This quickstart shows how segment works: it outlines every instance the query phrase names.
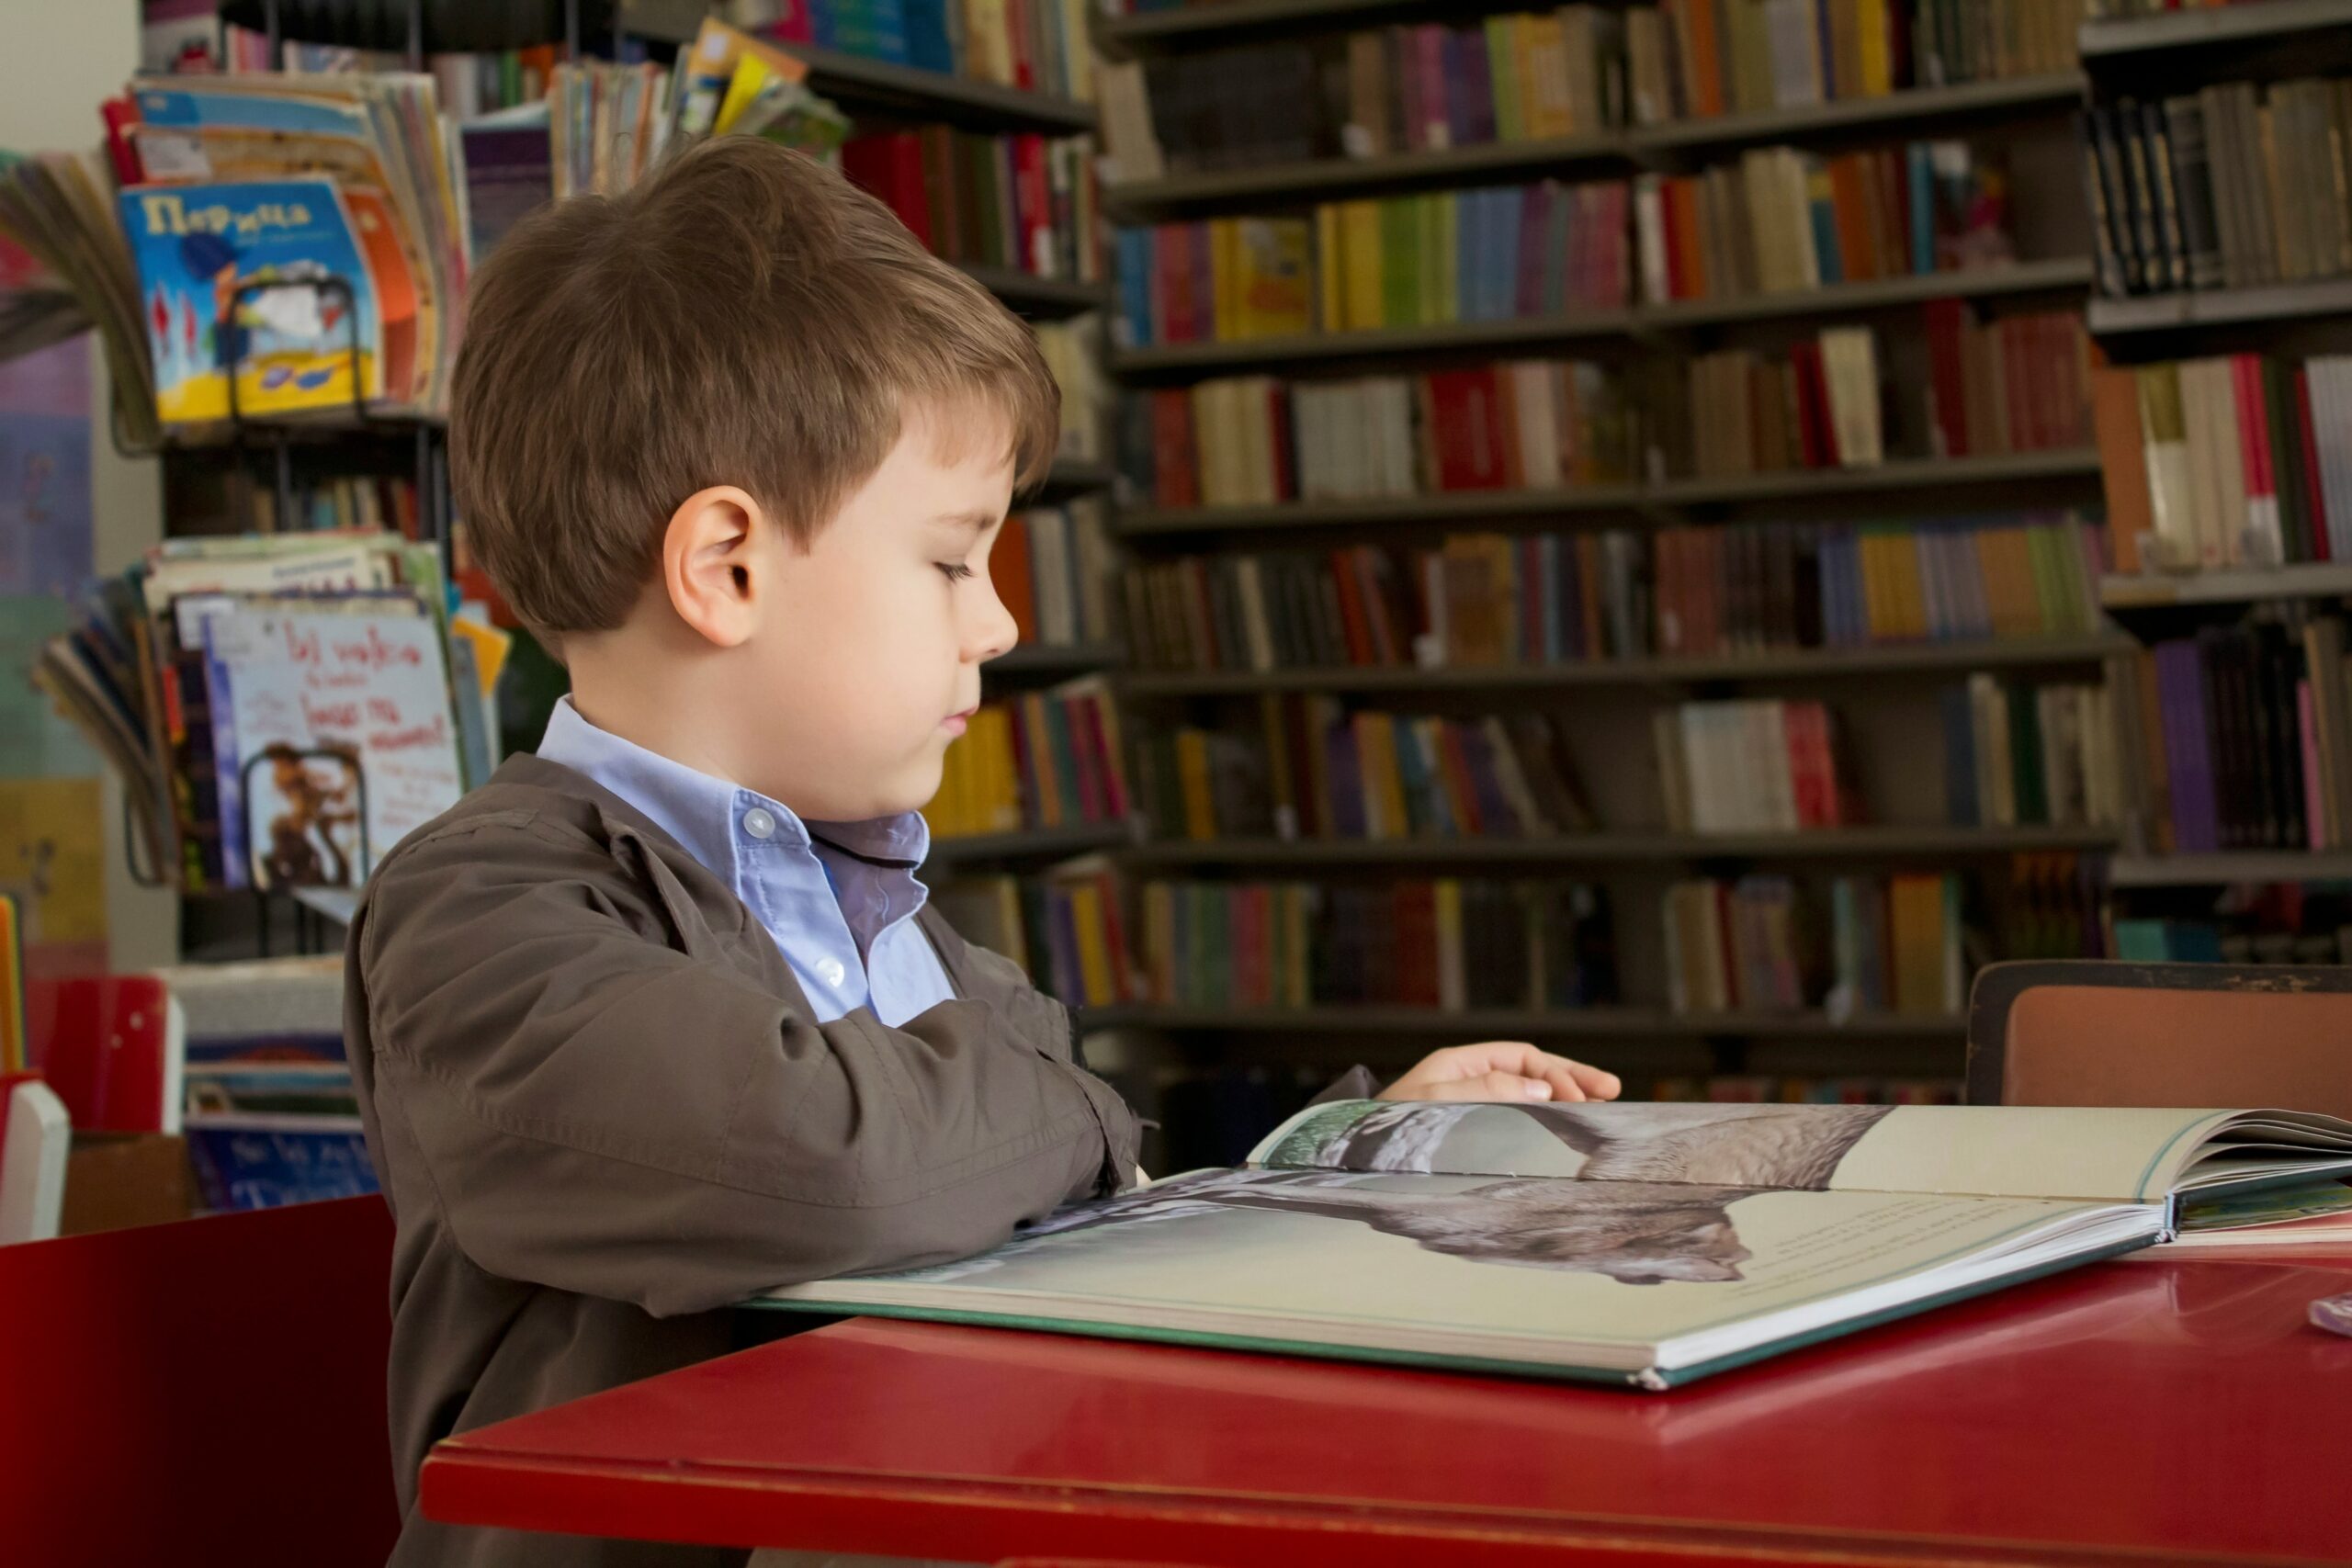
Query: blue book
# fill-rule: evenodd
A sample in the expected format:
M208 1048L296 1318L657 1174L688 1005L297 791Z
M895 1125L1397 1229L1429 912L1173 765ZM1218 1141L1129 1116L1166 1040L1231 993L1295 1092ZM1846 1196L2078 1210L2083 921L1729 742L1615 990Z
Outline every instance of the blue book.
M334 181L318 176L204 185L130 187L118 193L119 214L137 269L161 420L167 424L222 420L229 416L229 374L235 369L239 409L249 416L335 408L382 396L383 338L373 280L348 211Z
M1909 217L1913 272L1920 276L1936 271L1935 197L1936 174L1928 143L1914 141L1906 147L1910 212Z
M247 1210L373 1194L379 1189L356 1117L233 1112L189 1115L185 1129L190 1161L208 1209Z
M1812 198L1807 202L1821 284L1827 286L1844 282L1834 201L1826 197Z
M1116 231L1117 274L1121 291L1119 321L1126 346L1142 347L1153 344L1152 314L1154 245L1151 230L1124 226Z
M956 69L945 0L902 0L908 63L917 68L952 73Z

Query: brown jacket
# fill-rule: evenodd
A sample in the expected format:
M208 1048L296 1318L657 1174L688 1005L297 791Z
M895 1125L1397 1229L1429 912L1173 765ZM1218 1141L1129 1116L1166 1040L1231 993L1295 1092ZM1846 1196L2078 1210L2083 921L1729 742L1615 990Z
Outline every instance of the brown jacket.
M727 1352L739 1342L730 1303L775 1284L948 1259L988 1248L1063 1202L1114 1192L1136 1168L1137 1123L1114 1091L1074 1064L1069 1015L999 955L967 946L933 909L919 916L957 995L893 1030L865 1009L820 1025L772 937L721 881L625 801L569 769L526 754L392 852L374 874L349 933L345 1023L368 1145L396 1218L390 1397L396 1483L405 1523L394 1565L674 1564L741 1561L727 1554L436 1526L416 1514L416 1471L437 1438Z

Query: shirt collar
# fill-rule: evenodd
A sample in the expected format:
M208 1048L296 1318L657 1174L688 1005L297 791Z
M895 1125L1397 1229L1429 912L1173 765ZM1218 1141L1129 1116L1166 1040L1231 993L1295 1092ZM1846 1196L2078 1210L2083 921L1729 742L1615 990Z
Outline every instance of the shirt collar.
M786 806L748 788L700 772L599 728L581 715L568 694L558 698L537 755L580 773L628 801L708 868L732 881L736 874L734 832L735 819L753 806L763 807L775 819L774 841L808 848L812 840L864 861L910 872L927 858L930 836L927 822L917 811L858 821L805 821Z

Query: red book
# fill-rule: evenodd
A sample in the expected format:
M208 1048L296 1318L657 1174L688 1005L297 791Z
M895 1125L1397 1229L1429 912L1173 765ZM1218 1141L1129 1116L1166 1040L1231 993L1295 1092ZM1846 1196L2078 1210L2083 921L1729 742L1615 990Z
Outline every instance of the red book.
M1014 86L1024 91L1035 90L1037 85L1035 56L1031 41L1035 33L1032 7L1035 0L1004 0L1002 13L1007 35L1007 51L1012 62Z
M1376 663L1386 667L1403 662L1403 643L1394 621L1388 594L1384 590L1382 575L1386 566L1376 547L1359 546L1347 553L1365 611Z
M1817 341L1806 338L1792 344L1789 351L1796 379L1799 439L1804 464L1808 468L1824 468L1837 466L1833 426L1829 415L1822 356Z
M1094 697L1084 695L1072 695L1060 698L1079 799L1067 803L1080 821L1095 824L1108 819L1108 798L1099 767L1096 748L1090 742L1088 718L1096 703Z
M1099 880L1105 941L1113 973L1114 989L1113 1000L1135 1000L1135 987L1130 984L1131 961L1125 937L1116 881L1105 873Z
M101 102L100 109L107 131L107 146L110 162L119 186L144 184L143 166L130 130L141 121L135 98L126 93Z
M1442 721L1439 728L1441 760L1458 825L1464 833L1475 836L1486 832L1477 792L1464 743L1461 726Z
M989 575L998 595L1015 622L1021 642L1033 642L1037 638L1031 557L1023 513L1014 513L1006 517L989 559Z
M1955 298L1931 300L1924 306L1925 330L1930 362L1929 384L1933 398L1933 430L1940 440L1942 456L1952 457L1968 457L1973 449L1967 421L1964 370L1965 306Z
M1044 137L1035 133L1021 133L1012 138L1016 175L1016 231L1017 254L1012 264L1019 271L1040 273L1053 256L1052 230L1052 199Z
M1080 717L1082 734L1075 739L1084 756L1091 758L1099 784L1104 810L1098 820L1122 822L1128 814L1128 801L1117 758L1114 757L1103 723L1102 701L1095 697L1084 703Z
M1162 507L1178 508L1198 505L1198 473L1190 395L1184 389L1164 389L1152 391L1154 490L1156 502Z
M1363 603L1346 550L1333 550L1327 558L1336 586L1350 664L1363 666L1377 663L1376 653Z
M2329 523L2305 367L2298 365L2293 371L2296 417L2301 429L2301 447L2308 504L2312 557L2315 562L2332 559Z
M1267 418L1270 426L1274 470L1275 495L1283 499L1295 499L1297 490L1290 400L1283 386L1277 381L1266 389Z
M1686 182L1679 177L1663 181L1659 192L1659 229L1663 250L1668 299L1677 300L1695 297L1689 265L1684 254L1683 210Z
M1491 366L1475 369L1438 372L1428 377L1434 422L1441 491L1501 489L1506 479L1497 373Z

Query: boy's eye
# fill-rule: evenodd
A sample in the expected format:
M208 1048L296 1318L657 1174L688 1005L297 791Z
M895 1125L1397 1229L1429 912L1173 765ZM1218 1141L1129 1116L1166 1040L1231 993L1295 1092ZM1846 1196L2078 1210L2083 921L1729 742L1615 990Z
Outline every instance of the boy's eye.
M974 575L973 569L967 563L958 561L934 563L950 581L956 581L970 578Z

